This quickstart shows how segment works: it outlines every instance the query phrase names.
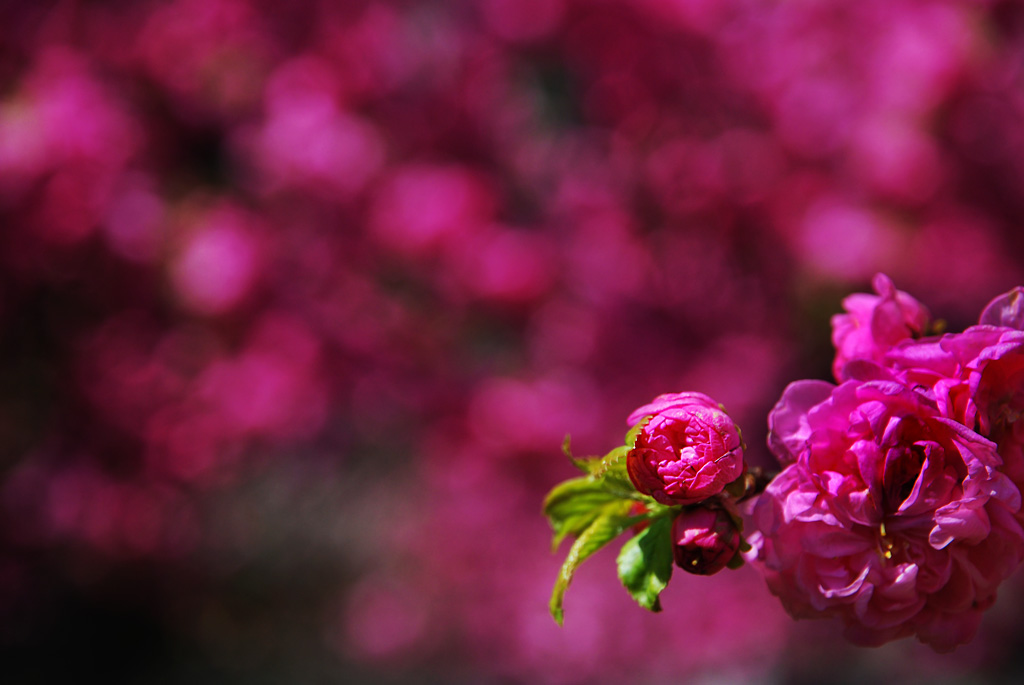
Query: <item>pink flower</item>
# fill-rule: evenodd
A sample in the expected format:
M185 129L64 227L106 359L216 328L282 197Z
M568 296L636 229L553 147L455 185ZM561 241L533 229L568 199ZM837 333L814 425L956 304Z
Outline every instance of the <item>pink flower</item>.
M993 299L985 308L979 318L979 324L986 325L1001 326L1024 330L1024 287L1019 286L1006 293Z
M838 617L845 625L847 637L857 644L874 645L911 635L943 652L971 639L983 611L994 602L999 584L1016 568L1024 553L1024 532L1013 515L1020 509L1020 492L1000 470L1002 461L993 442L940 413L927 393L910 389L881 367L863 362L848 369L857 376L825 394L817 381L799 381L790 385L769 417L772 447L786 466L753 505L751 541L770 588L794 617ZM824 394L816 404L807 407L807 398Z
M635 410L628 419L630 425L637 425L644 417L651 416L643 425L627 457L627 469L634 486L641 492L666 505L690 504L702 501L721 492L726 485L740 476L743 470L742 442L737 426L713 399L700 393L662 394L651 403Z
M1024 392L1024 331L1003 327L980 325L968 328L963 333L946 335L937 338L900 344L886 355L886 361L905 384L925 389L942 415L956 420L995 442L1003 463L1002 469L1019 488L1024 486Z
M740 532L730 515L724 509L700 507L685 510L674 520L672 532L674 560L677 566L690 573L701 575L712 575L722 570L736 556L740 543Z
M850 360L864 359L880 362L886 351L904 339L920 336L928 325L929 312L923 305L907 293L897 290L890 279L883 274L875 274L872 284L877 295L858 293L847 296L842 302L847 314L838 314L832 317L832 339L836 349L833 371L837 381L845 380L844 368Z

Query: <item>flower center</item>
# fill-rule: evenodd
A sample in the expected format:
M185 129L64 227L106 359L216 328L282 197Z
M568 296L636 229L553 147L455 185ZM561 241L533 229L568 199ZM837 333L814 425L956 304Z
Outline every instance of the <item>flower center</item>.
M886 526L884 522L882 522L879 527L879 542L881 555L887 560L892 559L892 551L895 545L893 540L887 536Z
M886 512L895 512L913 491L914 486L917 481L926 458L925 452L922 446L916 444L909 447L891 451L887 457L883 474L883 504Z

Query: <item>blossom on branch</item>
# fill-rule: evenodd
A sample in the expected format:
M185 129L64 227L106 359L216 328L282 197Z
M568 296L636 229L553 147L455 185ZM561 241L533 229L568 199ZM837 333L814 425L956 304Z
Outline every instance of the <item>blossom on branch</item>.
M793 421L777 422L775 412L768 418L772 433L783 432L772 444L795 446L795 451L777 455L789 464L767 488L754 507L753 518L759 533L751 537L770 588L794 617L836 616L844 621L847 637L857 644L876 645L911 634L939 651L947 651L973 637L982 613L994 601L998 587L1024 558L1024 533L1013 515L1020 509L1020 492L1000 470L1002 463L995 444L939 412L926 395L885 377L885 370L877 366L871 379L854 378L823 393L819 402L806 410L799 443L788 439ZM783 396L802 392L805 380L788 387Z
M880 361L887 350L902 340L922 335L927 327L930 316L927 308L907 293L897 290L891 280L880 272L874 277L872 284L876 294L855 293L846 297L842 302L846 313L834 315L832 319L832 339L837 351L832 370L838 382L844 380L846 364L851 360L862 359Z

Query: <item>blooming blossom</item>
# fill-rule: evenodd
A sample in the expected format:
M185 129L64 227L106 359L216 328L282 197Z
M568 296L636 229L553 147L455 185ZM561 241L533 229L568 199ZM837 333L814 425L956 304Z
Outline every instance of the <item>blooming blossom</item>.
M758 532L751 537L770 588L794 617L837 617L844 622L847 637L858 644L875 645L910 635L944 652L973 638L982 612L994 602L998 586L1016 568L1024 553L1024 532L1013 515L1020 509L1020 491L1000 469L1003 463L993 442L943 414L926 394L907 387L883 368L864 362L848 371L857 375L839 386L813 381L791 383L769 418L771 445L785 467L753 506L753 522Z
M880 362L885 352L899 341L923 334L929 322L929 312L921 303L907 293L897 290L890 279L885 274L877 274L872 282L876 295L857 293L846 297L843 302L846 314L837 314L832 318L833 340L836 350L833 371L837 380L842 381L846 364L853 359L867 359Z
M973 429L994 442L1003 461L1002 470L1020 487L1024 487L1024 423L1020 420L1024 413L1024 331L1001 327L979 325L971 327L960 333L944 335L940 338L897 346L886 356L887 362L904 383L926 390L941 413Z

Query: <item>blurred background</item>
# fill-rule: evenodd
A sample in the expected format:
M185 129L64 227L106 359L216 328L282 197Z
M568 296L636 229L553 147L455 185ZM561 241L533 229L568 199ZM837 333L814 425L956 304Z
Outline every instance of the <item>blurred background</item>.
M540 503L548 488L576 474L559 449L567 432L578 455L603 453L621 441L628 412L661 392L700 390L720 399L744 430L750 461L767 467L765 416L789 380L830 377L829 316L882 270L956 330L972 323L988 299L1024 281L1024 5L1018 1L868 0L122 0L0 0L0 682L36 684L94 675L109 683L793 683L887 681L943 683L1015 682L1024 670L1024 577L1007 584L974 643L941 658L908 641L873 650L845 648L834 625L788 620L754 569L672 581L659 616L635 608L615 576L613 548L583 566L567 595L564 629L550 620L546 603L564 552L553 554Z

